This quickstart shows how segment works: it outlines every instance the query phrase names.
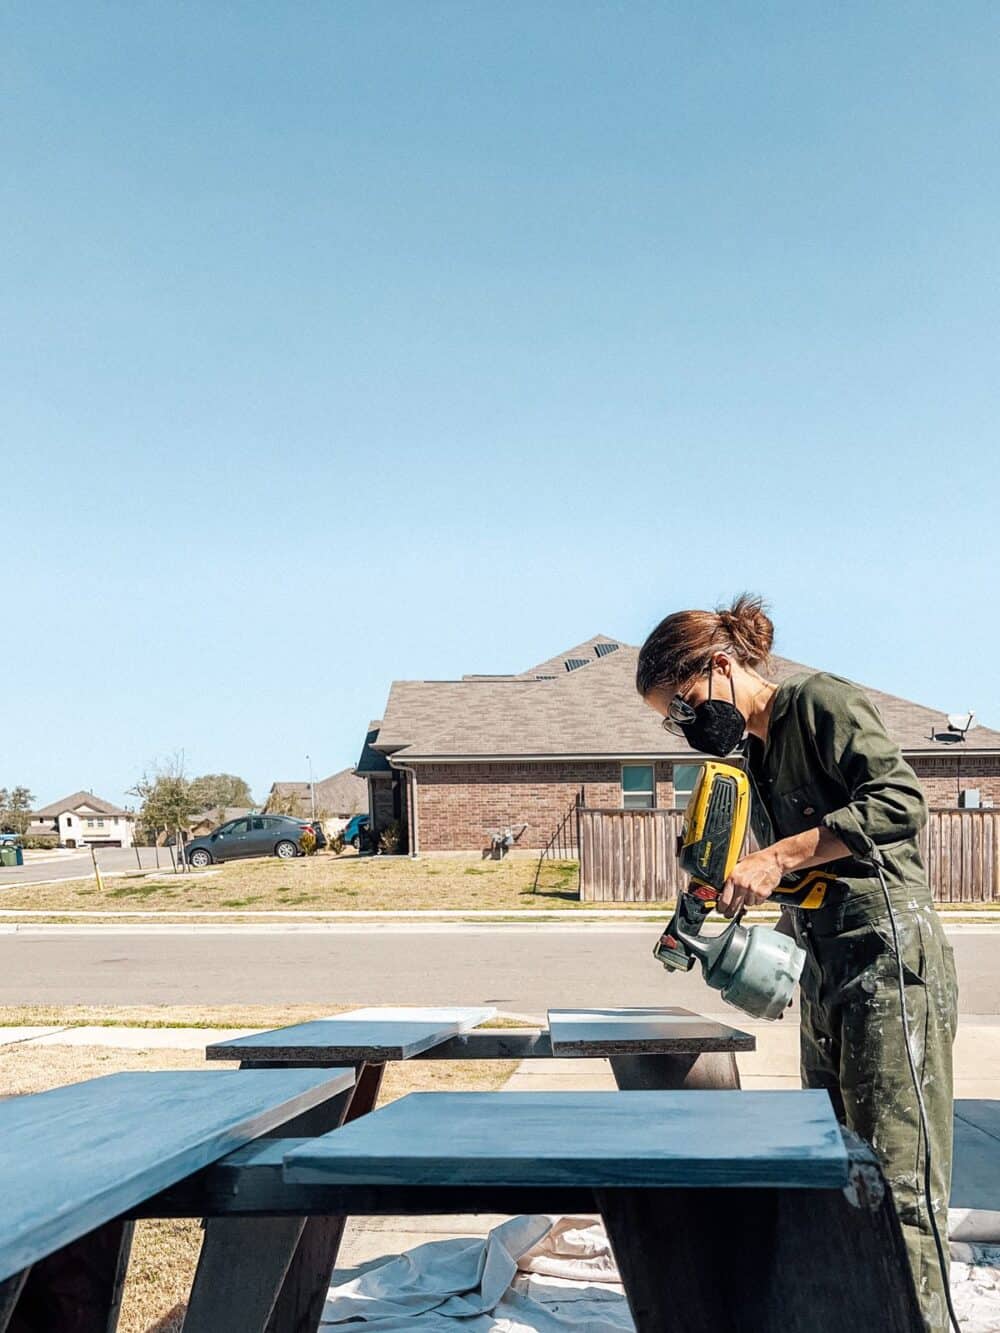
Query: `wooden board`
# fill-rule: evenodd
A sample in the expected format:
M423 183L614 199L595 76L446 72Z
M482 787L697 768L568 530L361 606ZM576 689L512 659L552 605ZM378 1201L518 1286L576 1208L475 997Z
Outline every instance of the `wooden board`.
M80 1237L156 1193L353 1085L354 1071L268 1070L264 1071L198 1071L121 1073L0 1103L0 1281Z
M291 1182L433 1185L576 1185L606 1188L645 1186L737 1186L840 1187L847 1181L847 1155L826 1092L680 1092L482 1093L413 1094L292 1151L285 1160L284 1177Z
M954 1111L956 1122L961 1120L998 1140L998 1152L1000 1152L1000 1101L987 1099L959 1099L954 1102Z
M663 1008L625 1008L569 1010L549 1010L548 1017L553 1056L595 1057L624 1054L668 1054L747 1051L755 1050L756 1040L752 1035L678 1007Z
M1000 1141L992 1135L965 1120L956 1111L954 1126L953 1164L950 1203L951 1208L971 1208L1000 1215Z
M206 1047L206 1058L276 1063L297 1062L329 1065L404 1060L416 1056L494 1015L497 1010L486 1007L464 1009L371 1008L237 1038Z

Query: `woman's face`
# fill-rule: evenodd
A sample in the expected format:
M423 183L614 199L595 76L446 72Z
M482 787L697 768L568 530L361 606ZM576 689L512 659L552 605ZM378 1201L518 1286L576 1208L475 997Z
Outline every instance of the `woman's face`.
M745 718L750 716L753 698L759 683L746 669L723 653L719 653L712 659L711 686L709 672L705 669L684 681L673 684L654 686L644 697L644 702L662 717L667 718L671 700L679 696L694 708L710 698L733 702L735 693L735 704Z

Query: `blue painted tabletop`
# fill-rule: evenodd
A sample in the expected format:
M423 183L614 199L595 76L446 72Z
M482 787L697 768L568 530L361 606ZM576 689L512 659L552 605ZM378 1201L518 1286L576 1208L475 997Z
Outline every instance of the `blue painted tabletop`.
M595 1188L638 1186L725 1186L842 1187L848 1179L847 1155L828 1095L821 1091L681 1091L617 1092L447 1093L413 1094L293 1150L284 1160L285 1179L298 1183L420 1185L574 1185Z

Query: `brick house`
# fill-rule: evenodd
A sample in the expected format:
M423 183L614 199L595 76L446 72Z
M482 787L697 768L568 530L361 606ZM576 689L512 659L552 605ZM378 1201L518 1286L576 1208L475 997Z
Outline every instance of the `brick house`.
M684 807L700 760L680 739L671 736L639 698L633 686L638 649L600 634L517 675L468 675L452 681L397 681L392 684L383 718L370 723L356 773L369 783L369 807L376 830L398 818L414 853L481 850L488 844L490 830L511 827L520 849L543 849L566 822L579 793L591 807ZM937 711L870 688L867 692L923 783L931 805L956 807L965 801L1000 805L1000 732L977 726L963 735L949 730L945 716ZM779 681L808 667L772 656L768 676Z

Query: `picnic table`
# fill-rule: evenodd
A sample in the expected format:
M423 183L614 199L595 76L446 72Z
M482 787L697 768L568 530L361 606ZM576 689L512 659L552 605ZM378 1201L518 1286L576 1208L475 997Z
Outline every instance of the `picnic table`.
M490 1005L448 1008L373 1007L211 1044L206 1049L207 1060L239 1060L242 1068L354 1066L356 1083L344 1123L370 1114L376 1103L387 1062L405 1060L493 1060L607 1057L620 1090L739 1089L736 1053L755 1049L754 1036L677 1007L662 1008L550 1010L547 1029L477 1029L497 1013ZM273 1327L316 1327L335 1266L347 1217L342 1214L308 1219L280 1295ZM229 1227L208 1225L202 1254L207 1270L225 1272L238 1258L239 1241Z
M227 1262L199 1266L184 1333L284 1333L315 1328L319 1323L280 1316L283 1275L296 1256L296 1231L317 1216L548 1212L601 1213L609 1236L638 1333L725 1329L737 1333L839 1333L851 1320L886 1333L918 1333L923 1328L893 1203L871 1149L839 1128L824 1092L671 1091L412 1094L315 1140L275 1139L249 1146L149 1203L148 1215L218 1218L232 1233ZM266 1217L295 1223L265 1251L255 1229ZM729 1236L739 1245L735 1263L725 1256Z
M199 1071L122 1073L0 1102L0 1333L10 1328L20 1333L94 1333L115 1328L132 1236L131 1211L151 1197L262 1136L276 1132L315 1134L343 1115L354 1080L353 1070L295 1070L257 1072Z
M374 1071L391 1061L415 1059L456 1060L607 1058L621 1090L740 1088L736 1054L755 1050L755 1036L680 1007L549 1010L547 1028L475 1029L497 1013L490 1006L435 1009L375 1007L210 1044L206 1049L207 1060L240 1060L242 1068L361 1064ZM356 1100L364 1101L360 1081Z

